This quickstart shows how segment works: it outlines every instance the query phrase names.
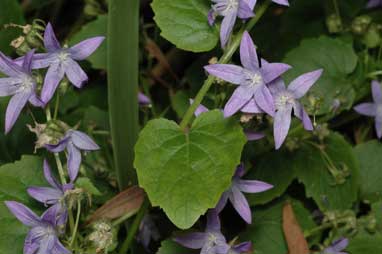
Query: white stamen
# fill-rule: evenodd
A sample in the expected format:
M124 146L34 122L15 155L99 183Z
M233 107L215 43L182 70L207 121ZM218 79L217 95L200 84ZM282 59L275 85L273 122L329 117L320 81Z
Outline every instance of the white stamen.
M293 96L290 92L286 91L282 92L276 97L275 102L275 106L277 110L282 109L286 107L286 105L291 104L292 106L295 102L295 100Z

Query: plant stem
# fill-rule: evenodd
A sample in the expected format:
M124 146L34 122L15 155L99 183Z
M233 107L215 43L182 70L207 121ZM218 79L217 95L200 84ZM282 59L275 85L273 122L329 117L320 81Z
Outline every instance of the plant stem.
M58 113L59 108L60 98L59 92L57 92L55 106L53 117L53 119L57 119Z
M133 240L136 233L143 218L146 213L147 209L149 208L149 204L150 204L147 198L146 198L143 203L131 226L130 227L127 237L123 243L119 252L121 254L125 254L129 250L132 240Z
M71 239L70 243L70 247L72 247L74 242L75 242L77 232L80 218L81 210L81 202L78 198L77 203L77 214L75 224L73 230Z
M137 96L138 92L139 50L139 0L109 0L108 39L108 92L111 132L113 146L115 166L120 190L124 189L130 184L135 184L137 181L136 173L133 165L134 157L134 148L138 135L139 128L138 121L138 101Z
M236 51L240 44L243 33L247 30L251 30L253 27L260 19L264 14L270 4L270 0L268 0L262 4L256 12L256 16L251 19L244 28L240 30L238 34L236 35L229 46L225 52L219 60L218 63L223 64L228 63ZM199 91L194 100L191 106L190 106L185 114L183 119L180 124L180 128L184 131L187 127L191 120L193 115L197 108L201 103L206 94L209 90L216 78L211 75L210 74L205 81L202 87Z

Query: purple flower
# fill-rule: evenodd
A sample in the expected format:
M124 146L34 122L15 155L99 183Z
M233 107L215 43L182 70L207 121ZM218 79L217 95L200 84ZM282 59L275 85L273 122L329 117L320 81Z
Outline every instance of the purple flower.
M289 4L288 0L272 0L272 2L282 5L287 6L289 6ZM253 10L255 5L256 5L257 0L246 0L248 4L251 8Z
M363 103L358 105L354 107L354 110L360 114L372 117L376 118L375 119L375 127L377 134L378 138L382 138L382 97L381 84L377 81L373 81L371 87L372 85L372 93L373 101L375 102L367 103Z
M68 163L68 172L71 182L74 182L78 174L81 162L81 150L86 151L91 151L98 150L99 147L89 136L82 132L74 130L68 130L63 138L56 144L49 144L44 146L50 151L55 153L60 152L66 149L67 151Z
M382 0L370 0L367 5L367 8L371 8L382 7Z
M231 116L240 110L246 113L260 113L265 112L272 116L274 115L275 108L274 110L273 98L267 86L266 85L279 77L290 68L290 66L282 63L269 63L262 59L262 67L259 66L259 60L257 55L255 46L248 32L244 32L240 47L240 52L241 62L244 67L242 67L230 64L217 64L209 65L204 67L207 72L212 75L239 86L238 86L225 106L224 111L224 115L227 117Z
M323 254L349 254L346 252L342 252L348 245L349 244L349 240L347 238L343 238L343 237L339 239L333 242L332 242L331 246L330 246L323 251Z
M75 87L80 88L89 80L87 75L76 61L83 60L92 54L100 45L103 41L105 37L96 37L85 40L69 48L61 47L57 39L50 23L49 22L45 30L44 39L44 45L47 51L47 53L36 54L33 60L32 68L37 69L49 67L49 68L45 77L44 84L41 94L41 98L44 103L48 103L52 97L60 82L64 77L65 74L70 81Z
M60 220L57 214L57 207L53 206L44 213L39 217L32 211L27 207L20 203L13 201L6 201L5 203L8 208L13 214L17 219L25 225L31 228L26 237L24 244L24 254L68 254L71 252L63 246L59 240L59 235L63 232L60 232L58 222Z
M37 96L35 91L36 87L36 81L32 75L31 70L31 64L34 53L34 50L30 50L24 58L21 66L18 65L10 59L0 52L0 71L9 77L4 78L0 78L0 96L6 96L13 95L9 102L6 112L5 125L5 133L9 132L15 123L24 107L28 101L35 106L41 107L43 104Z
M216 210L214 209L207 212L207 224L205 232L196 232L177 237L174 240L181 245L188 248L193 249L201 249L200 254L226 254L231 247L226 243L226 238L222 235L221 230L220 221Z
M220 36L221 46L223 49L227 43L230 36L232 32L237 16L242 19L247 19L254 16L253 9L248 4L246 0L212 0L213 4L211 9L208 15L208 21L210 25L214 24L216 16L223 16L220 32Z
M274 137L276 150L280 148L287 136L290 127L292 110L293 110L295 116L301 120L302 120L305 130L313 130L313 126L309 116L298 99L304 96L313 84L319 79L322 74L323 70L322 69L304 74L293 80L287 88L286 88L283 80L279 79L269 86L273 94L276 111L274 118Z
M149 249L149 245L151 241L151 240L158 241L160 238L160 234L158 229L151 215L146 214L142 220L140 224L139 231L137 235L137 241L141 243L147 251Z
M247 201L243 193L241 192L250 193L257 193L266 191L274 187L267 183L259 181L253 180L242 180L241 178L245 172L242 164L237 167L236 172L232 179L232 183L230 188L224 192L220 200L217 205L216 210L221 213L229 199L235 209L244 220L246 223L251 224L252 220L251 210Z
M231 247L227 254L238 254L250 252L252 249L252 243L250 242L244 242L239 244L238 244Z
M143 93L139 92L138 95L138 99L139 105L143 106L151 104L151 100L145 95Z

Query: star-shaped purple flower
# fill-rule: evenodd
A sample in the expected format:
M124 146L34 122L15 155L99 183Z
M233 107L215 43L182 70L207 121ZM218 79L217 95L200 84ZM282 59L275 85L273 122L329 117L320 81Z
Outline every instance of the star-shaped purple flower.
M105 37L99 36L85 40L69 48L61 47L57 39L50 23L47 24L44 35L44 45L47 51L47 53L36 54L33 61L32 68L37 69L49 67L49 68L45 77L44 84L41 94L41 99L45 104L49 102L58 86L60 82L64 77L65 74L69 80L75 87L80 88L89 80L87 75L76 61L84 60L94 52L100 45L103 41Z
M371 86L372 88L372 93L373 101L375 102L367 103L363 103L358 105L354 107L354 109L357 113L375 118L375 128L378 138L382 138L382 97L381 84L377 81L373 81Z
M370 0L367 5L367 8L371 8L382 7L382 0Z
M221 227L219 218L216 210L212 209L207 214L207 224L205 232L197 232L191 233L181 236L176 237L174 240L181 245L188 248L193 249L201 249L200 254L226 254L230 248L221 232Z
M60 219L57 215L57 207L53 206L44 213L39 217L32 211L27 207L20 203L13 201L6 201L5 203L8 208L13 214L17 219L25 225L31 228L26 237L24 244L24 254L67 254L72 253L65 248L59 240L59 235L63 232L60 232L58 223Z
M81 150L86 151L91 151L98 150L99 147L89 136L82 132L74 130L68 130L63 138L56 144L50 144L45 146L49 151L54 152L61 152L66 149L67 153L68 160L67 165L68 163L68 171L69 177L71 182L74 182L78 174L82 158L81 154Z
M343 237L335 241L327 248L323 251L323 254L348 254L347 252L343 252L348 245L349 244L349 240L347 238L343 238Z
M254 13L252 12L253 8L250 8L246 0L212 0L213 4L211 9L208 15L208 21L210 25L214 24L216 16L223 16L220 32L220 36L221 46L223 48L225 47L232 32L235 22L238 17L242 19L247 19L254 16Z
M256 48L248 32L244 32L240 47L240 54L241 62L244 68L236 65L228 64L216 64L205 66L205 70L210 74L238 86L225 106L224 111L224 115L227 117L231 116L240 110L246 113L260 113L265 112L272 116L274 115L275 108L274 110L273 98L267 86L271 82L278 78L285 72L291 68L289 65L281 63L269 63L262 59L262 67L259 66L259 60L256 52Z
M243 164L238 166L234 176L233 175L231 187L228 190L224 192L221 198L216 207L217 212L221 212L229 200L235 209L243 219L246 223L251 224L252 222L252 217L251 210L245 196L244 196L243 192L248 193L257 193L266 191L274 187L267 183L259 181L253 180L242 180L241 177L243 177L245 172Z
M35 106L41 107L43 104L36 94L36 81L31 72L31 64L34 53L34 50L27 53L23 60L21 66L18 65L10 59L0 52L0 71L9 77L4 78L0 78L0 96L8 96L13 95L9 102L6 112L5 125L5 133L9 132L18 118L23 108L24 108L28 101Z
M314 83L319 79L323 71L322 69L304 74L298 77L290 83L290 85L286 88L283 80L279 79L272 83L269 87L273 95L276 112L274 118L274 137L276 149L279 149L285 140L289 130L291 122L291 115L293 110L295 116L301 120L302 120L305 130L313 130L313 126L308 114L298 100L305 95Z

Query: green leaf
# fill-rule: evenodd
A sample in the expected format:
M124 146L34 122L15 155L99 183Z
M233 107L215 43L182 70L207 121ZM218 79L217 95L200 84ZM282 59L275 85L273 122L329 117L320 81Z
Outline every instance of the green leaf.
M246 138L240 126L234 118L225 119L219 110L214 110L200 115L194 122L190 130L185 134L175 122L164 119L158 119L150 121L141 133L135 149L136 154L135 165L138 175L139 183L146 191L153 205L162 207L172 222L181 229L190 228L207 209L215 207L221 195L229 186L236 167L240 162L240 157Z
M333 133L324 141L323 150L330 159L337 169L347 168L350 174L343 184L336 184L334 178L330 173L328 169L328 162L324 159L325 155L316 147L310 144L304 144L302 148L297 152L295 157L291 158L298 178L305 186L307 196L313 198L322 211L340 209L348 209L357 198L359 179L359 167L351 146L340 134Z
M291 164L287 163L290 159L291 155L283 151L275 151L262 156L259 160L254 170L250 171L249 178L258 180L266 182L273 185L273 188L265 192L253 194L248 194L248 200L251 205L264 204L282 195L295 177L295 172Z
M72 37L69 44L73 45L83 40L87 39L91 37L100 36L106 36L107 32L107 15L99 15L97 19L88 23L82 27L83 28ZM93 68L98 69L106 69L107 65L106 63L107 55L107 44L106 39L101 45L87 60L91 63Z
M193 253L197 253L197 251L194 251L181 246L173 241L169 240L165 240L161 242L161 246L157 252L156 254L178 254L185 253L189 254Z
M0 3L0 47L2 52L8 54L12 53L12 49L10 45L11 41L17 38L21 32L17 29L13 28L3 29L3 25L11 23L24 25L24 21L25 23L21 7L18 0L1 0Z
M153 0L152 7L155 14L154 20L161 30L161 35L179 48L187 51L200 52L208 51L214 48L218 41L218 32L216 27L210 27L207 18L208 11L210 7L208 1L202 0Z
M82 188L83 189L87 192L93 195L94 195L98 196L102 194L101 193L94 185L89 178L83 177L79 177L76 181L76 187Z
M380 234L376 234L372 235L365 233L359 233L355 238L351 239L349 245L346 249L350 254L378 254L382 253L382 244L381 246L382 239L382 235Z
M382 144L375 140L358 145L354 148L354 152L359 162L360 168L360 198L372 202L382 199L382 187L381 183L382 179L382 170L381 172L382 158L381 156L382 152Z
M0 167L0 225L1 229L0 242L0 253L7 254L22 253L24 239L28 230L29 229L21 224L9 211L4 204L4 201L11 200L20 202L34 210L38 207L43 207L31 199L28 195L26 191L29 186L46 186L47 184L42 173L42 161L39 157L33 156L23 156L20 161L4 165Z
M284 62L289 64L294 67L284 75L288 85L291 80L304 73L323 68L324 72L322 76L310 91L311 94L317 96L323 100L322 104L319 110L318 114L324 114L330 112L334 99L339 99L345 109L351 107L355 95L348 75L352 73L355 69L357 64L358 58L353 49L352 42L346 42L342 40L322 36L316 39L308 39L301 42L300 46L290 51L285 57Z
M190 106L190 100L189 102L190 97L188 93L185 91L181 90L177 92L172 96L171 97L171 103L172 107L176 113L179 118L183 117L187 110Z

